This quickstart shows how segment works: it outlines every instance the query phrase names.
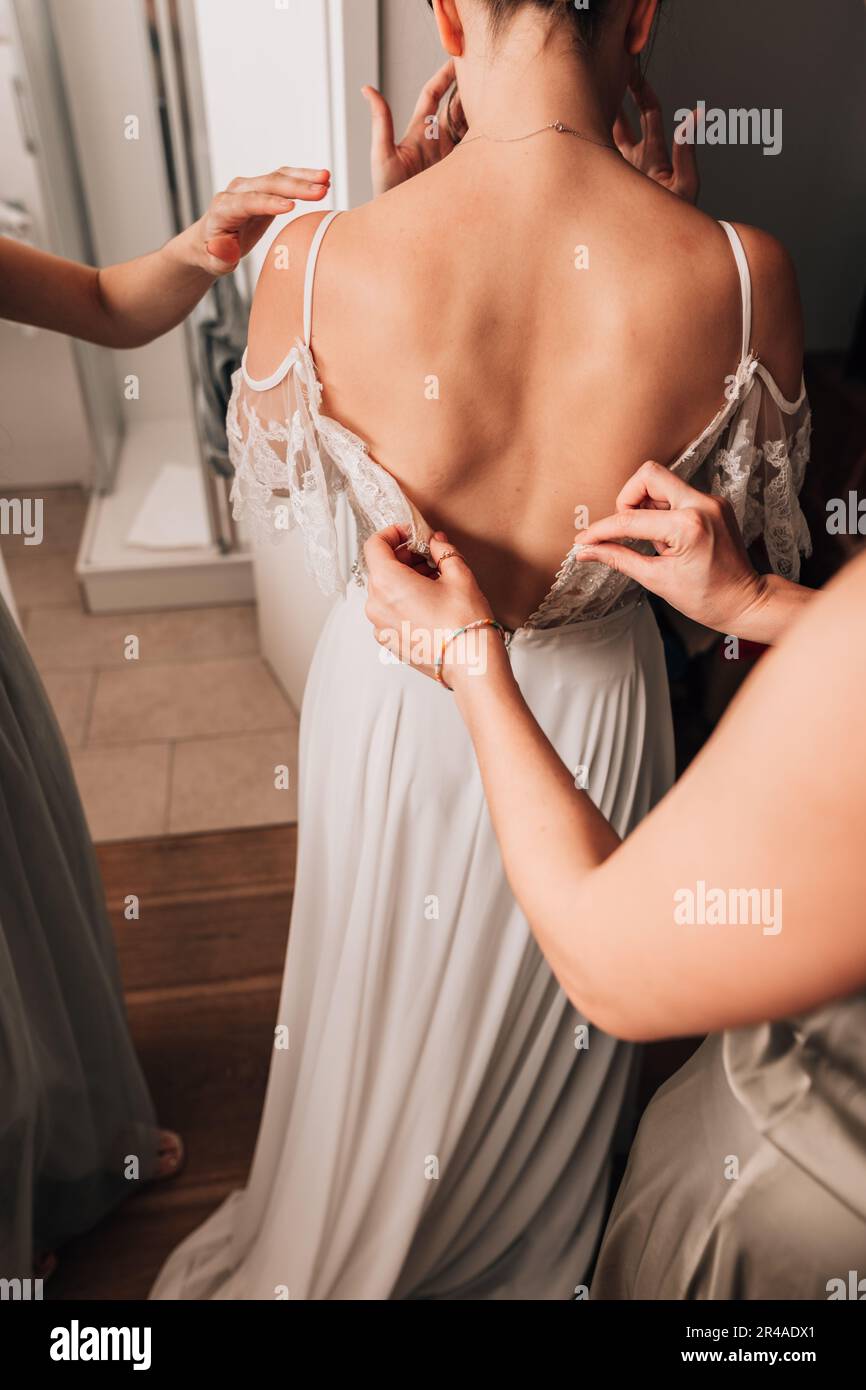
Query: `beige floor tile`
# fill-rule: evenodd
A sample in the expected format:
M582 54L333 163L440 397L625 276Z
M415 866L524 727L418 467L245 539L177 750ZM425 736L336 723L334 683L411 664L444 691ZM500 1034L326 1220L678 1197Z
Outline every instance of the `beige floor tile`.
M157 835L165 832L171 755L171 746L164 744L80 750L72 753L72 762L93 840L103 842Z
M11 489L0 489L4 498L18 496L31 502L42 501L42 538L39 545L25 545L25 536L11 534L3 536L4 554L8 557L19 555L75 554L78 549L87 509L87 496L81 488L62 488L58 489ZM30 514L35 520L35 513Z
M294 721L294 713L270 673L258 657L216 661L188 662L152 667L127 662L124 670L98 673L89 739L90 745L151 740L160 741L289 729Z
M63 609L37 608L28 613L24 626L29 647L40 669L120 668L147 667L155 663L251 655L259 652L255 605L244 605L118 615L95 615ZM126 638L137 637L139 654L137 661L126 660Z
M83 745L95 678L93 672L54 671L43 674L43 682L67 745L71 748L77 748Z
M288 731L235 738L197 740L175 745L169 806L169 831L177 834L292 822L297 820L297 726ZM278 790L275 786L276 767L289 767L288 790Z
M24 610L41 607L54 607L63 606L80 607L80 590L74 574L75 553L55 554L45 554L39 546L30 550L19 551L7 559L6 564L12 589L19 609Z

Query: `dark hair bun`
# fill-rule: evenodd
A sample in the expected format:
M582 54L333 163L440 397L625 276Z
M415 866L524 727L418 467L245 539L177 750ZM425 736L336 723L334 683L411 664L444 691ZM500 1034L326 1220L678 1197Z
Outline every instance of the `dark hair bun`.
M494 35L503 31L519 11L528 7L548 12L555 23L558 18L562 23L569 23L573 28L576 38L582 46L591 47L595 42L609 6L609 0L590 0L586 7L579 7L574 0L483 0L490 14L491 29ZM427 0L432 9L433 0Z

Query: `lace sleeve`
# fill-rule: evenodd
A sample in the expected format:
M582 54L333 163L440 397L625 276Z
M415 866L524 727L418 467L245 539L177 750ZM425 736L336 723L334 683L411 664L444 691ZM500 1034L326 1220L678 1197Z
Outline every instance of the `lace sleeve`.
M242 368L235 377L227 422L229 453L235 472L231 496L235 520L244 521L255 536L274 541L296 526L302 534L307 571L327 596L344 593L352 573L359 582L364 569L362 547L371 535L395 523L406 529L411 547L423 555L429 553L429 529L396 480L371 457L364 441L321 411L322 389L309 350L299 341L272 379L252 383ZM343 494L354 519L354 545L341 543L336 510Z
M726 498L731 502L747 546L762 538L774 573L795 581L799 579L801 555L811 554L811 538L799 501L810 451L811 413L805 390L797 403L785 401L769 374L759 368L753 385L719 441L697 473L694 482L705 491Z
M234 519L243 522L255 538L277 543L285 533L297 527L302 531L307 569L327 596L343 592L348 578L346 557L341 555L336 522L337 501L346 481L321 444L313 418L318 409L320 386L313 375L304 390L295 361L291 359L279 380L265 389L251 387L240 370L235 376L227 421L229 454L235 473L231 494Z

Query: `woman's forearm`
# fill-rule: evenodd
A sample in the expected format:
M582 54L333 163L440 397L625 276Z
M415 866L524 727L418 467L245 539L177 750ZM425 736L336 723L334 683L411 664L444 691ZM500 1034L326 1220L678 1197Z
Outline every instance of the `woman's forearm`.
M215 279L231 272L260 240L275 218L293 212L298 198L316 203L326 196L331 182L328 171L283 167L266 176L234 180L224 192L216 194L204 216L157 251L100 270L46 253L7 237L0 237L0 316L116 349L140 347L178 326L205 294Z
M190 254L190 232L182 233L156 252L101 270L60 258L6 238L0 238L0 316L112 348L133 348L147 343L178 325L212 285L213 277L194 263Z
M488 633L487 663L460 664L461 644L450 641L443 670L470 732L509 881L548 961L569 998L594 1024L619 1037L638 1040L700 1033L798 1014L866 983L866 941L862 929L860 863L851 852L851 828L866 819L866 730L860 709L866 677L866 645L850 640L860 625L866 582L866 556L845 570L829 591L811 599L778 582L768 587L768 601L806 607L773 654L760 663L714 735L677 785L620 844L615 833L564 767L523 701L500 638ZM395 555L407 537L396 527L369 540L364 548L371 582L366 611L382 644L430 673L429 644L415 643L406 658L398 635L407 621L414 634L459 633L492 614L470 571L440 532L430 542L441 576L433 583ZM693 572L708 592L712 558ZM809 730L807 756L802 753L803 729Z
M716 733L676 786L622 844L586 794L579 792L520 695L504 649L491 646L485 675L459 670L447 673L473 741L509 881L548 962L570 999L592 1022L618 1037L640 1040L712 1031L800 1013L863 986L866 967L856 859L846 827L862 822L866 807L861 770L866 756L866 735L857 717L866 648L851 641L866 584L866 558L848 569L791 630L779 649L753 676ZM810 728L810 757L796 757L804 726ZM820 924L820 950L816 951L815 924Z
M100 342L114 348L140 346L152 341L178 326L205 295L214 282L214 277L195 262L192 252L193 231L189 228L156 251L126 263L111 266L96 272L99 303L103 311Z
M472 738L507 875L515 895L557 974L557 934L570 901L574 904L585 878L617 849L621 841L586 793L580 789L537 723L522 697L501 640L491 636L487 645L487 661L483 672L475 675L471 666L448 672L460 710Z

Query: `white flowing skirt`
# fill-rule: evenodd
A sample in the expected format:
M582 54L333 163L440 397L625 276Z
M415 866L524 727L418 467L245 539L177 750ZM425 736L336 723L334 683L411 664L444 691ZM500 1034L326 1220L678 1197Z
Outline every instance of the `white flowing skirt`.
M364 592L354 588L329 618L313 663L302 716L298 868L289 946L277 1027L288 1031L288 1048L276 1045L250 1181L176 1249L150 1295L162 1299L569 1299L585 1279L599 1239L608 1191L610 1150L633 1076L634 1049L583 1024L556 984L508 887L469 740L451 694L406 668L386 663L363 613ZM511 647L512 664L529 705L569 768L587 767L591 795L620 833L628 833L673 781L673 738L662 644L649 605L641 603L594 623L517 634Z

